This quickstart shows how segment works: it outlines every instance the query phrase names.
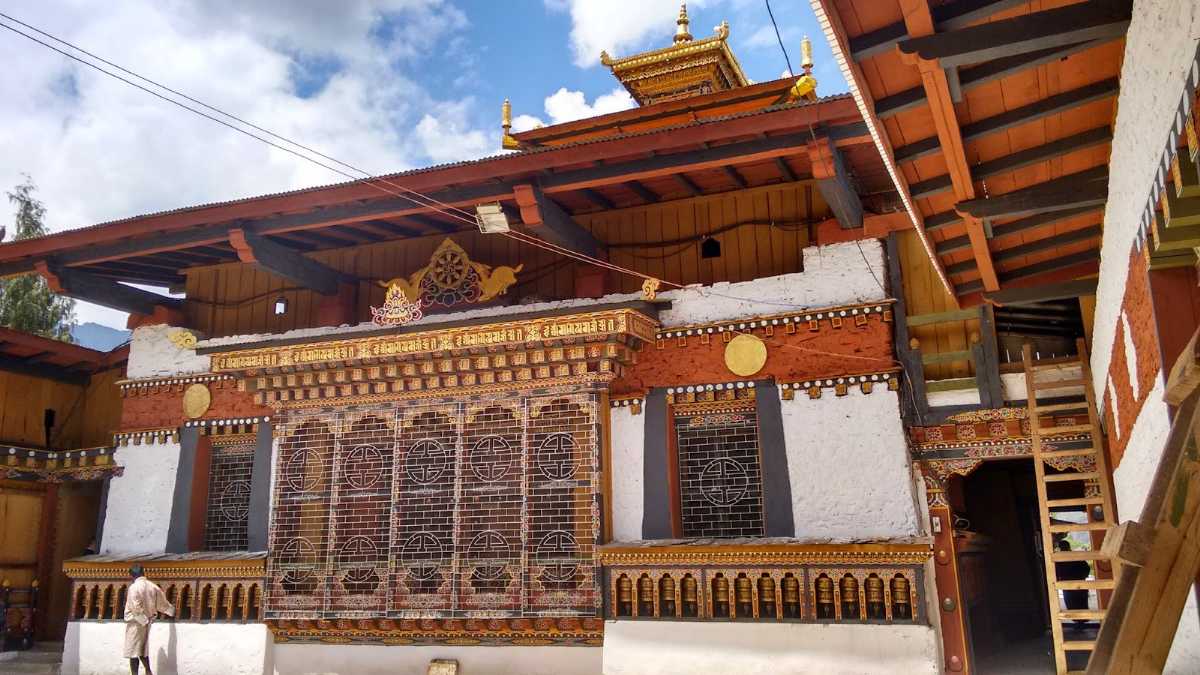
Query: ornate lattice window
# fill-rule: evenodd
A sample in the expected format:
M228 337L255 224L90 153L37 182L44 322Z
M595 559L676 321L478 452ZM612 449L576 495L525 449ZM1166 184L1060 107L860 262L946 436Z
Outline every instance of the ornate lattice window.
M248 545L248 523L251 487L251 477L255 446L252 440L229 444L214 442L211 448L204 537L204 549L211 551L245 551Z
M688 537L745 537L764 536L761 462L757 421L754 399L733 401L730 405L708 403L686 404L676 407L674 419L675 442L679 469L679 497L683 536Z
M594 548L598 534L596 400L590 393L492 397L476 401L391 403L340 410L331 409L294 413L282 423L271 537L266 613L269 618L388 616L402 618L559 616L595 616L599 603Z

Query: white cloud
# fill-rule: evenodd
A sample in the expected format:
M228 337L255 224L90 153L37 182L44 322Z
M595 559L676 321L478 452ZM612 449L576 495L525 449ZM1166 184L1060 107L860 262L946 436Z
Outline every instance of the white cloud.
M374 173L480 156L497 148L496 133L473 128L467 116L472 100L426 89L405 75L417 68L417 61L436 47L440 58L455 58L466 17L443 0L286 0L187 2L182 1L120 0L99 4L73 0L18 0L3 11L179 90ZM217 125L82 66L10 32L0 30L0 62L14 65L0 71L0 191L12 188L30 173L48 210L47 224L55 231L167 209L340 181L340 176ZM122 326L118 313L80 304L78 319Z
M592 104L588 104L582 91L569 91L564 87L545 99L544 107L553 124L557 124L619 111L629 109L635 106L635 102L627 91L619 87L608 93L596 97Z
M512 131L517 133L547 125L542 119L531 115L524 114L514 117L512 125Z
M585 67L599 63L600 51L605 50L614 57L622 56L651 44L657 47L668 46L676 28L675 21L678 15L679 3L671 0L544 0L549 9L569 12L572 22L571 39L575 65ZM716 3L708 0L692 0L687 3L691 21L690 32L697 37L709 35L710 31L696 21L698 10Z

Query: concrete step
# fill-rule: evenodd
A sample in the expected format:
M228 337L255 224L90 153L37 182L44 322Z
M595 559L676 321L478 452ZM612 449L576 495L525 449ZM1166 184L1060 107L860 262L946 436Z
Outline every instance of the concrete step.
M60 663L62 659L62 654L61 647L56 651L45 651L33 649L8 653L6 655L6 662L31 663Z
M61 663L28 663L20 661L11 661L3 663L0 667L0 671L5 673L14 675L19 674L44 675L59 675L61 667Z

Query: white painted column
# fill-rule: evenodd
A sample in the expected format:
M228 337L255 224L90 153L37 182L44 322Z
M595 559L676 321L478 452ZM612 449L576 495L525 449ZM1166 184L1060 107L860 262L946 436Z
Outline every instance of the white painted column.
M612 533L615 541L629 541L641 539L644 507L644 489L645 413L634 414L630 406L610 408L611 452L611 466L606 468L610 473L612 489Z
M103 534L101 540L102 554L164 553L171 516L177 470L181 448L178 443L168 441L163 443L154 442L119 447L114 454L116 463L125 468L123 474L112 478L109 486Z

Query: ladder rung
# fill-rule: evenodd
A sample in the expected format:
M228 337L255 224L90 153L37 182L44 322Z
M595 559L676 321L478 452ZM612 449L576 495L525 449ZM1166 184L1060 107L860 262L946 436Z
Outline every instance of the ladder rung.
M1082 379L1072 379L1068 380L1060 380L1039 382L1033 381L1033 386L1034 390L1053 389L1084 386L1087 383Z
M1107 560L1109 556L1100 551L1057 551L1052 553L1052 561L1057 562L1100 560Z
M1046 427L1038 427L1037 431L1039 435L1044 436L1072 433L1089 432L1093 431L1091 423L1087 424L1069 425Z
M1051 474L1043 476L1046 482L1062 482L1092 480L1100 478L1099 472L1065 472L1058 474Z
M1035 406L1037 412L1056 412L1070 410L1079 410L1085 412L1089 409L1086 401L1081 401L1077 403L1066 403L1039 405Z
M1064 499L1047 500L1047 508L1057 507L1076 506L1099 505L1103 504L1104 499L1098 496L1096 497L1091 497Z
M1095 645L1095 641L1086 641L1076 640L1074 641L1064 641L1062 644L1064 651L1090 651L1094 649Z
M1091 590L1110 589L1115 588L1116 579L1093 579L1091 580L1063 581L1056 580L1055 584L1058 589L1063 590Z
M1085 619L1103 619L1106 614L1106 610L1060 610L1058 614L1059 618L1064 620Z
M1112 525L1104 521L1093 521L1095 522L1081 523L1053 524L1049 527L1050 533L1080 532L1085 531L1095 531L1106 530Z
M1042 459L1051 459L1063 457L1077 456L1094 454L1097 450L1093 447L1088 447L1084 448L1077 448L1064 450L1038 453Z

